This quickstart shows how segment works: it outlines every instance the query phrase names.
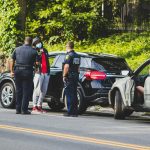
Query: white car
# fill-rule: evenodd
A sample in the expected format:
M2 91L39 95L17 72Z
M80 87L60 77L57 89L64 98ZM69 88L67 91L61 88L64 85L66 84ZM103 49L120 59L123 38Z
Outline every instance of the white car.
M132 111L143 112L150 112L150 59L149 59L141 65L136 71L132 72L128 72L128 75L124 78L116 80L113 85L110 91L109 92L109 102L111 106L114 110L114 118L117 119L123 119L127 116L131 115L134 112Z

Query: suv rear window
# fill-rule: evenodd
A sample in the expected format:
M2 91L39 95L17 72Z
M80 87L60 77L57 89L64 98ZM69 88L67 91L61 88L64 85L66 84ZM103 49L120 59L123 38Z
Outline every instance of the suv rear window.
M58 68L62 68L62 63L63 63L65 59L65 55L59 55L57 56L58 58L54 66Z
M91 58L81 57L81 60L80 67L89 68L91 66L90 61L91 63ZM61 68L62 68L62 65L65 59L65 56L67 55L58 55L57 58L56 63L55 61L54 67Z
M83 68L89 68L91 65L91 58L81 57L80 67Z
M126 70L130 70L125 60L123 59L117 59L113 58L115 59L111 58L112 59L108 58L104 58L106 59L100 58L94 58L92 61L92 65L91 67L96 69L98 70L102 70L117 71Z

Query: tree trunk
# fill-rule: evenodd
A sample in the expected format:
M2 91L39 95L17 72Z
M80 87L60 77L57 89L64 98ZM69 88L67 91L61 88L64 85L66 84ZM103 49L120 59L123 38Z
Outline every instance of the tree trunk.
M25 31L25 25L26 21L27 7L27 0L18 0L19 5L21 9L20 11L19 20L20 24L20 28L24 33Z

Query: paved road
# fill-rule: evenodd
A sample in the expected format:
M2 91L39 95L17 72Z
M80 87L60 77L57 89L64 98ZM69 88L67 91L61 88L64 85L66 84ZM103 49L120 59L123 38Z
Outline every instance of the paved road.
M31 115L27 116L23 115L16 115L14 110L0 108L0 150L131 150L150 150L150 119L146 118L133 116L125 120L114 120L112 113L87 113L84 115L77 118L68 117L64 117L62 112L59 113L49 112L47 114L37 115Z

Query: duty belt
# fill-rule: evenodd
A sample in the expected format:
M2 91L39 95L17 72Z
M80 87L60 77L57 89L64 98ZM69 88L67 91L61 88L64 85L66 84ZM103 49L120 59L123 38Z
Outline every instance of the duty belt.
M30 66L15 66L15 69L22 70L32 69L32 67Z
M73 71L69 71L69 74L72 75L78 75L80 73Z

